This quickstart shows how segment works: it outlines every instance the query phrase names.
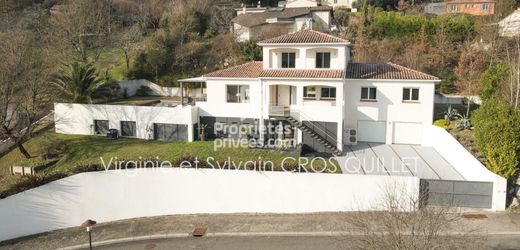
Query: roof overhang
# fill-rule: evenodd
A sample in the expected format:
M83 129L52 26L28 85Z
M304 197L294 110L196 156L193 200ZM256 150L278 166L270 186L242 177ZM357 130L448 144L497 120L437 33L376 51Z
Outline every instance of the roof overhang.
M347 78L344 80L349 81L368 81L372 82L377 81L382 82L413 82L432 83L438 84L443 80L437 79L439 80L424 80L406 79L361 79Z
M259 46L349 46L352 44L349 42L345 42L341 43L258 43Z
M181 79L177 81L179 82L188 83L195 83L206 82L206 78L204 77L196 77L194 78Z

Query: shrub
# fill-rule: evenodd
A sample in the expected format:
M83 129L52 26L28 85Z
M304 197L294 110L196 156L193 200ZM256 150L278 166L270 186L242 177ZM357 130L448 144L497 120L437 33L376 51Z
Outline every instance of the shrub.
M140 86L138 90L136 92L136 96L145 97L150 95L151 91L152 91L150 87L142 85L143 86Z
M60 179L67 177L67 174L62 172L55 172L55 173L39 175L23 176L21 180L12 185L6 190L0 193L0 200L8 196L28 190Z
M512 108L506 104L493 100L486 100L479 109L473 113L472 118L475 135L475 143L487 158L487 166L491 171L508 179L512 178L516 173L520 160L520 111Z
M449 129L450 125L449 121L448 121L444 119L438 119L440 120L436 120L433 124L434 125L445 129Z

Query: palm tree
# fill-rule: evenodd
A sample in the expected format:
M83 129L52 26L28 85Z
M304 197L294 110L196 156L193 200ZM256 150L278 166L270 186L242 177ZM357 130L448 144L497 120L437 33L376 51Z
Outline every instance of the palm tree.
M106 83L103 79L99 78L93 65L78 62L74 62L63 69L53 83L71 102L80 103L91 103L93 95L103 89L104 89Z

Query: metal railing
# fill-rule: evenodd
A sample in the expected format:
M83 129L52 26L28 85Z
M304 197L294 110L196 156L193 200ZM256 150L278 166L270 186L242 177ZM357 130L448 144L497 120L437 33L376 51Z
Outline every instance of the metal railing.
M289 107L280 105L270 105L269 111L269 115L271 116L278 117L285 117L289 115Z
M328 130L324 125L317 122L313 122L311 117L306 116L303 112L299 111L298 113L301 121L304 125L315 131L318 135L322 136L325 140L337 147L337 132L333 137L328 131Z

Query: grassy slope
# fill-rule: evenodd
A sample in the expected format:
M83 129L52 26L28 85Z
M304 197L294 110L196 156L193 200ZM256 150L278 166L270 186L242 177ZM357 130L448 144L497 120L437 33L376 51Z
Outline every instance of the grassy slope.
M255 150L244 148L224 148L214 151L214 142L171 142L149 141L134 139L120 139L114 140L98 136L90 136L68 135L56 134L52 132L45 132L24 144L31 154L35 156L42 154L50 148L60 147L64 149L65 153L58 163L46 171L56 171L69 169L81 164L96 163L101 164L100 156L104 158L105 162L109 161L111 157L116 157L120 159L135 160L139 157L147 158L158 157L162 160L174 161L174 160L184 156L196 156L200 159L205 159L210 156L218 160L226 160L229 158L236 162L262 159L273 161L278 167L283 159L288 156L293 156L286 153L273 151ZM0 159L0 190L4 190L11 184L19 180L19 176L11 176L9 173L9 166L25 160L18 150L14 150Z

